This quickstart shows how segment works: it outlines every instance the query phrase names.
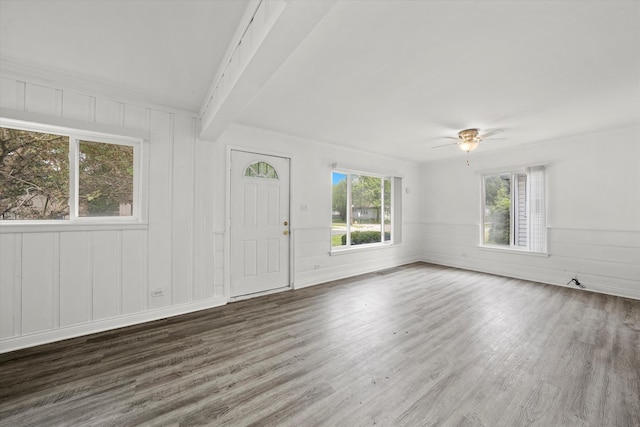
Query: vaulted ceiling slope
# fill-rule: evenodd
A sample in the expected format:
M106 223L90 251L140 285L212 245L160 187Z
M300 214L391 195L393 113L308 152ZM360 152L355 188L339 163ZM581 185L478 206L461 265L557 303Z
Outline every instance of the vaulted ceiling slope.
M455 146L432 149L463 128L504 129L503 140L482 144L478 151L507 148L522 144L640 124L640 1L514 1L290 0L203 1L197 0L68 1L0 0L0 57L3 62L48 69L122 88L164 104L199 112L203 115L203 137L214 139L232 122L405 159L426 161L460 154ZM241 37L251 35L255 47L238 67L230 71L228 62ZM259 8L271 9L271 21L260 21ZM263 32L250 29L260 23ZM227 82L220 80L226 69Z
M146 101L192 111L197 111L220 65L250 0L0 0L0 59L11 68L20 68L45 74L64 75L88 85L94 84L107 90L130 93Z

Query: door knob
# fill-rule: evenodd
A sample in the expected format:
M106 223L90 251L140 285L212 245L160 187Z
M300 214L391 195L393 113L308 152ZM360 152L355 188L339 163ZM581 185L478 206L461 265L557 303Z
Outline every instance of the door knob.
M288 221L284 221L283 225L286 226L288 225Z
M288 232L290 231L287 230L283 231L284 236L285 235L288 235L290 233Z

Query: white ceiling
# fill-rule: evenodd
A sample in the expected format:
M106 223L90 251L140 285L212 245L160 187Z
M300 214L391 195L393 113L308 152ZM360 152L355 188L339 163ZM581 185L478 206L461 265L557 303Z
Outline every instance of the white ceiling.
M455 146L435 149L429 147L448 142L440 137L471 127L504 129L505 140L482 144L477 150L501 147L640 123L640 2L545 1L348 1L337 3L245 110L238 120L247 124L409 159L424 160L461 153Z
M194 111L198 110L228 47L249 0L0 0L0 58L4 61L93 81L103 86L123 90L159 104Z
M603 130L640 124L640 1L522 1L462 0L456 1L342 0L333 7L246 106L235 121L288 134L417 161L425 161L462 154L455 146L432 149L463 128L504 129L504 140L482 143L476 152ZM248 1L195 0L63 1L0 0L0 58L110 83L168 105L198 111L243 14Z

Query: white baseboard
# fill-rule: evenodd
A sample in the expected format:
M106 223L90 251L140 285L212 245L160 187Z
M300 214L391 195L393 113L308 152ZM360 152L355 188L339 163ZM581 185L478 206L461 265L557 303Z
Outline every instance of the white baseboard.
M25 348L80 336L133 325L211 308L224 305L227 303L226 297L220 297L158 309L91 322L70 326L48 331L8 338L0 341L0 353L4 353Z
M297 273L294 284L294 289L300 289L333 281L344 279L362 274L370 273L386 269L421 261L417 253L413 253L395 259L391 262L387 263L380 263L372 265L371 261L364 261L356 264L342 265L338 267L310 271L307 278L304 273Z

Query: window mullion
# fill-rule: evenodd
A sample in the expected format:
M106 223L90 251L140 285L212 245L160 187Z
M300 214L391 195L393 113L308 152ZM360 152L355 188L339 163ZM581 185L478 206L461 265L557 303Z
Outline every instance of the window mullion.
M79 204L78 200L79 198L79 138L75 135L70 135L69 138L69 193L69 210L70 220L75 220L79 217L79 212L78 208Z
M380 178L380 206L378 210L379 219L380 233L380 243L384 243L384 209L385 205L384 202L385 198L384 183L384 178Z
M395 223L396 221L394 211L395 213L395 199L396 191L394 179L393 177L389 177L390 193L390 240L389 240L391 244L395 243Z
M133 217L139 219L141 218L141 207L142 195L140 191L140 178L142 174L141 157L140 153L141 151L141 144L140 144L133 147L133 164L134 170L139 172L134 174L132 183L133 185L132 191L134 202L132 212L131 212Z
M510 202L511 206L510 213L510 247L514 248L517 246L515 242L515 232L516 222L515 220L516 216L517 204L516 189L518 185L518 176L515 172L511 174L510 197Z
M345 224L346 232L346 238L345 242L347 247L351 247L351 228L352 206L352 193L351 189L352 185L352 175L347 173L347 191L346 214L346 226Z

